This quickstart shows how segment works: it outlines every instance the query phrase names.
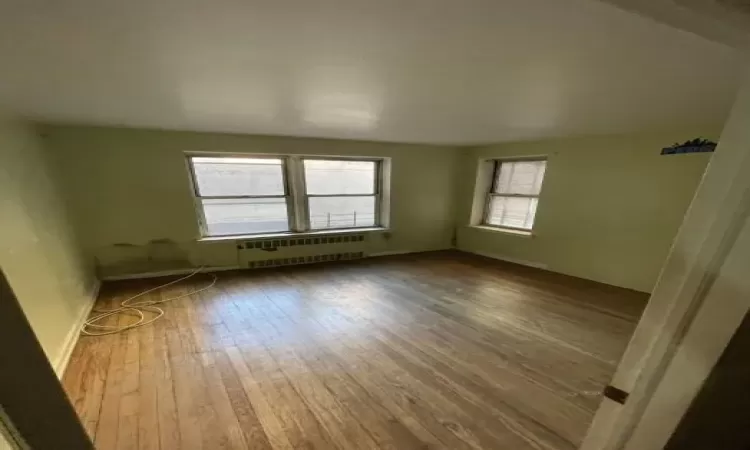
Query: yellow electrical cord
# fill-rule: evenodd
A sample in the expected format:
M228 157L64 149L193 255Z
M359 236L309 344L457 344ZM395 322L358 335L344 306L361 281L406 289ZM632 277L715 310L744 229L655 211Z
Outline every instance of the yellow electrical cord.
M120 303L120 307L110 310L94 310L97 315L86 320L81 330L81 334L92 336L101 336L119 333L127 330L143 326L152 323L164 315L164 310L154 305L156 305L180 299L209 289L216 284L218 277L213 274L208 274L213 278L210 284L200 289L174 297L169 298L157 301L145 301L130 303L134 300L147 294L188 279L199 273L204 267L200 267L193 272L181 278L145 291L140 293L125 300ZM139 317L138 321L134 323L122 326L116 325L104 325L97 323L106 318L117 314L122 314L133 315ZM146 320L144 312L150 312L157 315L153 318Z

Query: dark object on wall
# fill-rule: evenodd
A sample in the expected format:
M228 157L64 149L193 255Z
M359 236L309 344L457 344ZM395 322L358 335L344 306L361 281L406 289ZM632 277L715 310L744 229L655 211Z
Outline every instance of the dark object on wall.
M681 144L677 143L671 146L662 149L661 155L708 152L714 152L717 145L718 144L707 139L697 138Z

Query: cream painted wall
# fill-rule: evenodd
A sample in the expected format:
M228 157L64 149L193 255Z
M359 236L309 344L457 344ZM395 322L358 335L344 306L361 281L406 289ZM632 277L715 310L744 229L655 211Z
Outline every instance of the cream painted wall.
M542 266L553 271L646 292L651 291L711 155L711 153L660 156L660 148L698 136L717 138L721 126L708 126L672 132L563 139L505 144L470 149L464 154L458 194L458 248L464 250ZM523 155L548 155L548 166L539 204L533 238L469 227L478 164L481 159Z
M248 153L383 156L393 158L391 223L393 236L373 235L369 253L422 251L449 248L457 223L459 249L544 266L550 270L643 291L650 292L711 154L659 156L661 147L699 135L716 138L719 125L660 133L591 137L517 143L474 148L459 148L328 140L93 127L42 126L45 142L54 156L86 255L98 263L101 276L188 268L193 266L232 267L237 265L235 242L195 242L199 234L183 156L185 151ZM533 237L529 238L468 227L478 161L484 158L548 154L549 163Z
M0 264L48 358L56 369L60 367L77 335L77 323L91 304L91 295L97 285L93 272L84 262L74 233L69 223L64 204L47 158L33 129L17 121L0 118Z
M369 156L392 158L391 189L391 236L373 235L369 251L373 253L422 251L450 248L455 225L454 188L459 151L453 148L412 145L328 140L89 127L43 126L45 142L53 151L65 185L70 206L87 255L98 260L100 274L107 275L176 269L199 265L228 267L237 265L237 253L234 242L196 242L199 232L184 157L185 151L249 153Z

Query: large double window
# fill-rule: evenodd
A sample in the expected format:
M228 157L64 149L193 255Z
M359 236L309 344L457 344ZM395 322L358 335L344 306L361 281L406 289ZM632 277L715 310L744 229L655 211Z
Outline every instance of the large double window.
M381 226L381 197L383 161L375 159L320 158L292 156L275 157L259 156L192 156L188 157L201 229L204 236L224 236L373 227Z

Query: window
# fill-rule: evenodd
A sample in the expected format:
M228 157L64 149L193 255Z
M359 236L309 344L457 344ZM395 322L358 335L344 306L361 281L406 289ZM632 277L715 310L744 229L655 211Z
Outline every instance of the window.
M202 234L206 236L224 236L282 232L299 232L329 229L343 229L381 226L380 219L381 197L380 192L382 160L328 159L291 156L277 157L250 156L246 157L188 156Z
M484 225L523 230L531 230L534 222L539 198L546 167L546 160L521 160L513 161L499 160L495 162L491 189L487 197Z
M377 162L373 161L327 160L306 159L304 163L306 193L310 228L317 229L364 227L371 227L376 225L377 183Z
M284 163L283 159L253 158L192 157L191 160L196 192L200 202L204 234L211 236L249 234L265 232L281 232L290 230L290 223L288 217L287 193L284 172Z

